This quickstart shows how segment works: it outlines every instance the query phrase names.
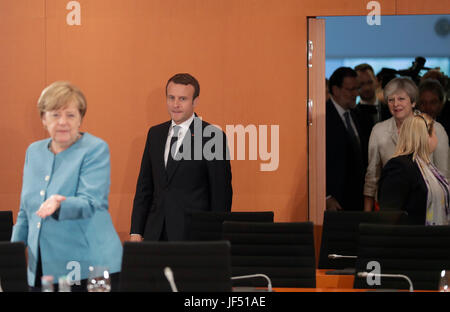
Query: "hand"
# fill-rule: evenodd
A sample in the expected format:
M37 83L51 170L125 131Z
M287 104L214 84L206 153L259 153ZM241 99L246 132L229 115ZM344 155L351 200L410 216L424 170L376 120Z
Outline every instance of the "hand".
M143 237L139 234L131 234L130 237L129 241L132 242L141 242L143 241Z
M342 210L342 208L339 203L334 197L331 197L326 200L326 210L331 211L338 211Z
M364 196L364 211L369 212L371 212L373 210L374 204L374 197Z
M39 209L36 213L39 217L44 218L45 218L53 214L56 210L60 208L61 202L65 200L67 198L66 197L59 195L55 194L42 203Z

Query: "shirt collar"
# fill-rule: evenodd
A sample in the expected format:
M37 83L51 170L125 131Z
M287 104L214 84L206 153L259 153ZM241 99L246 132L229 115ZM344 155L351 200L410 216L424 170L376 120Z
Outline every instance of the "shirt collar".
M349 112L350 111L345 109L337 103L331 95L330 94L330 98L336 109L341 117L343 116L345 112Z
M360 98L360 102L358 103L368 105L378 106L379 104L379 100L376 96L375 102L372 104L368 102L367 102Z
M188 129L189 129L190 125L192 122L195 116L194 112L191 117L183 122L179 124L178 124L181 128L180 130L184 131ZM175 126L177 125L173 120L171 122L171 129Z

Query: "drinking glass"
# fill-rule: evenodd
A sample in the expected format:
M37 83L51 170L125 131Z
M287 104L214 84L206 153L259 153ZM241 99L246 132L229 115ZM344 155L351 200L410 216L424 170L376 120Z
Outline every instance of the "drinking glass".
M58 292L71 292L71 286L70 282L67 277L68 276L60 276L58 280Z
M41 277L41 292L52 292L54 291L53 280L54 280L53 276L49 275L46 275Z
M102 266L89 266L89 274L87 284L87 288L88 292L111 292L111 284L109 272L109 268Z

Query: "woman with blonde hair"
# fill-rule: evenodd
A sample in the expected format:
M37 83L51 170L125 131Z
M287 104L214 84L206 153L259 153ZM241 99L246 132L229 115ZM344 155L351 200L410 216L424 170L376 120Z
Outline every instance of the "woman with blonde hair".
M434 127L434 120L427 114L415 110L413 116L404 121L400 130L399 139L394 156L387 163L382 171L379 183L378 198L381 210L403 210L407 212L411 222L415 224L438 225L448 225L450 220L449 213L450 193L449 184L444 176L431 161L430 154L436 149L437 139Z
M80 128L87 109L86 99L80 89L68 82L58 81L44 89L38 101L38 109L43 127L47 130L49 137L31 144L26 152L19 212L14 226L11 240L24 242L28 250L28 282L32 291L40 291L42 276L53 276L53 282L57 285L59 277L69 276L73 291L86 291L87 281L90 266L106 266L109 270L113 290L117 284L121 267L122 245L111 220L108 199L110 183L110 156L108 144L101 139L87 132L82 132Z
M374 208L374 203L377 196L377 188L382 169L386 164L395 152L398 141L398 134L404 120L412 116L416 106L418 95L418 88L412 80L406 77L399 77L390 81L384 88L384 96L387 104L392 115L390 119L377 123L373 128L369 139L368 156L368 165L365 178L364 191L364 211L372 211ZM448 173L448 160L449 156L448 137L443 126L439 123L435 122L434 127L438 142L437 146L430 157L432 162L440 171L446 177Z

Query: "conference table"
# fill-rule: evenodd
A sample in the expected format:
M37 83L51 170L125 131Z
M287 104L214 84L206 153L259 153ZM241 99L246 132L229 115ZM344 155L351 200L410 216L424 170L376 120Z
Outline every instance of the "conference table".
M367 289L353 289L354 275L325 274L327 272L336 270L332 269L316 269L316 288L296 288L274 287L273 290L275 292L370 292L379 291L381 290ZM430 290L431 291L423 290L413 290L416 292L437 292ZM405 289L406 290L396 290L396 292L406 292L410 291Z
M325 273L329 271L335 271L332 269L316 269L316 288L294 288L274 287L273 290L275 292L363 292L368 291L365 289L353 289L354 275L335 275L337 274L329 275Z
M329 269L316 269L316 288L322 289L327 288L349 289L353 289L354 279L354 275L330 275L325 273L333 270Z

